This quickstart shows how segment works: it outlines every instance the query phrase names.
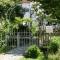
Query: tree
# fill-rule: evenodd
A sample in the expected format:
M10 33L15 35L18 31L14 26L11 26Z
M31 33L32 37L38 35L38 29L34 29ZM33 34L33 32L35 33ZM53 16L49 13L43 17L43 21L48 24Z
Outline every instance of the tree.
M14 2L10 0L0 0L0 20L2 18L6 18L7 11L13 4L14 6Z
M24 10L20 4L19 6L20 1L19 3L20 0L1 0L0 3L0 21L4 20L2 19L6 20L6 18L10 19L12 21L12 23L15 18L15 16L21 16L19 17L23 18L25 10L25 8Z
M57 19L57 23L60 23L60 0L36 0L34 1L39 1L42 5L42 7L45 11L46 14L53 14L51 16L52 18Z

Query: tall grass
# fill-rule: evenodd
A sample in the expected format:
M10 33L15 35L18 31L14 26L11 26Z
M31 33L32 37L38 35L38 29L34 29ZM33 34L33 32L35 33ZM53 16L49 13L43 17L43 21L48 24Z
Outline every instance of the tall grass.
M49 54L48 56L48 60L60 60L60 48L59 51L55 54Z

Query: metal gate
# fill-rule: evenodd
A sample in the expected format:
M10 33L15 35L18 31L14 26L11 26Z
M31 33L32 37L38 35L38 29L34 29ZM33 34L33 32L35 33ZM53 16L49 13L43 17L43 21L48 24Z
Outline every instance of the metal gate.
M7 46L11 47L12 48L19 47L17 48L22 47L28 47L32 45L38 45L38 40L39 42L38 38L38 34L37 36L33 36L33 35L30 29L29 30L29 26L23 26L23 25L19 28L21 29L11 29L12 31L8 34L7 35Z
M32 34L31 30L29 28L31 27L31 23L29 24L30 25L30 27L29 26L24 26L24 27L22 26L20 29L11 29L10 26L9 29L10 30L8 34L5 34L5 36L6 38L5 39L6 39L6 43L8 47L15 48L15 47L20 47L23 46L23 47L29 46L35 44L35 45L42 46L42 45L46 44L46 41L48 41L49 40L49 34L44 33L42 34L41 32L42 32L42 30L41 31L39 30L39 32L35 35ZM13 6L13 8L12 7L7 11L7 17L5 17L10 19L11 17L10 16L11 16L11 14L15 13L13 11L15 9L16 6ZM30 18L31 18L31 11L30 11ZM47 37L47 40L46 40L46 37ZM9 14L8 12L10 12ZM26 27L28 27L28 29ZM41 35L39 36L39 34ZM10 11L10 10L12 10ZM23 28L25 28L23 29ZM40 25L39 25L40 26ZM39 32L40 32L40 33ZM48 42L47 42L48 43Z

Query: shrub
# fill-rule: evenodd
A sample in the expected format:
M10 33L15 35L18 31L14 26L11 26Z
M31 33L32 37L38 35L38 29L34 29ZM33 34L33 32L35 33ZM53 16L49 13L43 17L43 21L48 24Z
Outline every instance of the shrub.
M26 51L24 56L27 58L37 58L38 56L42 57L43 55L39 48L37 46L33 45L34 46L30 46Z
M4 53L10 50L12 48L9 47L5 44L1 46L0 49L0 53Z
M0 53L2 53L6 51L6 45L2 45L0 48Z
M53 42L50 43L49 52L52 53L56 53L58 51L59 45L57 43Z
M60 36L53 36L52 38L52 42L54 42L58 44L60 49Z

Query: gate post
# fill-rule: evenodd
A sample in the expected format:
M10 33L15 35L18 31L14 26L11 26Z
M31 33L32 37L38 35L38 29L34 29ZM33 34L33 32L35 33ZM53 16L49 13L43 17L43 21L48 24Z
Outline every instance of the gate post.
M17 34L17 48L19 48L19 38L20 40L19 35L19 31Z

